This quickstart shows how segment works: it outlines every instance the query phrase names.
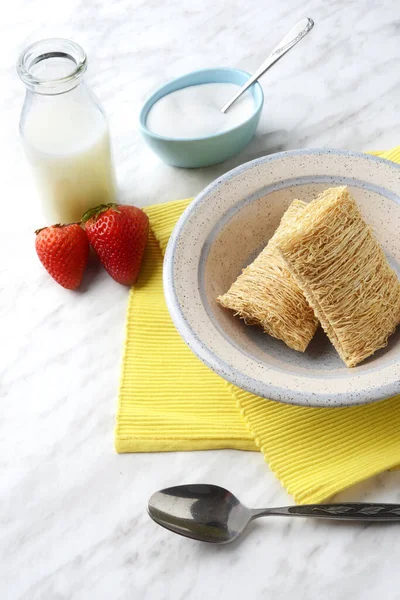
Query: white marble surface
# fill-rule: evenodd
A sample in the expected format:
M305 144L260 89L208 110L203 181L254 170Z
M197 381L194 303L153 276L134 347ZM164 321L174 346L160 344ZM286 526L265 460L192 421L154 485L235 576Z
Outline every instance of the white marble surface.
M241 543L228 547L209 547L171 535L151 522L146 513L146 498L158 487L190 481L208 481L227 486L251 505L283 504L292 501L262 461L261 454L230 451L177 454L116 455L113 446L113 425L128 292L93 264L80 293L69 293L52 282L39 265L33 250L33 229L43 224L17 135L18 114L23 100L23 87L15 75L14 62L24 46L42 37L67 36L83 45L91 59L88 78L110 117L121 200L141 205L193 195L216 176L238 164L265 153L291 148L324 145L361 150L387 148L400 142L400 3L396 0L310 0L246 0L170 0L79 1L15 0L3 6L0 27L1 108L0 117L1 186L3 209L0 222L1 317L0 524L0 597L5 600L129 600L235 599L247 596L258 599L400 599L398 568L400 557L399 528L273 520L257 523ZM219 65L254 69L291 25L304 15L315 18L315 30L262 79L267 101L257 136L241 155L220 166L189 172L165 166L145 147L137 132L137 111L148 94L166 80L196 68ZM387 473L342 494L341 499L400 501L400 473Z

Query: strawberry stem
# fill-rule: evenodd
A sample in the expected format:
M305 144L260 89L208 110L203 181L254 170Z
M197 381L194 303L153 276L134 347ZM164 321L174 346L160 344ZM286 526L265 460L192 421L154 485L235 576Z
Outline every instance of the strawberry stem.
M82 217L82 222L85 223L89 220L94 217L96 221L97 220L99 216L111 208L112 209L117 211L118 213L118 205L115 203L111 203L107 204L101 204L97 206L86 211Z
M57 223L50 226L46 226L35 230L35 234L37 235L42 231L49 228L49 227L58 228L66 227L70 225L81 225L82 223L80 220L79 222L65 223L66 224Z

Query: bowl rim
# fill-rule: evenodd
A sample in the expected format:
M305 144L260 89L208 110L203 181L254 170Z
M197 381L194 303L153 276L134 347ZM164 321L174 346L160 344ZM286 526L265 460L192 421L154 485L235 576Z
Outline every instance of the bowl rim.
M257 91L258 97L253 93L255 108L251 115L244 121L235 126L218 133L206 136L194 137L173 137L165 136L155 133L148 129L146 122L148 114L153 106L162 98L175 91L196 85L203 85L196 83L189 83L170 91L165 91L169 86L185 81L193 75L208 74L222 71L228 73L243 75L250 77L250 74L244 70L231 67L214 67L210 68L195 70L168 81L156 89L147 100L143 104L139 114L139 128L144 135L160 141L169 142L186 142L188 143L200 141L217 139L244 126L248 125L253 119L259 115L263 108L264 102L264 94L262 86L258 81L250 86L249 91L253 86ZM214 81L209 83L219 83ZM230 83L221 81L220 83Z
M289 394L285 394L285 387L278 388L273 384L267 384L242 373L219 357L209 347L204 344L186 320L177 297L173 275L176 249L179 241L180 232L184 224L190 216L207 198L208 194L225 182L234 177L255 166L288 157L310 155L331 155L360 158L387 165L400 171L400 164L371 154L331 148L310 148L284 151L260 157L238 166L214 180L200 192L184 211L178 220L170 237L165 254L163 272L163 289L168 310L175 326L184 341L197 357L212 370L231 383L241 389L265 398L292 405L325 408L347 407L365 404L394 397L400 393L400 380L397 386L394 382L380 384L375 388L366 390L361 399L348 402L349 391L337 391L334 402L330 393L318 393L318 398L312 398L316 394L298 390L294 399Z

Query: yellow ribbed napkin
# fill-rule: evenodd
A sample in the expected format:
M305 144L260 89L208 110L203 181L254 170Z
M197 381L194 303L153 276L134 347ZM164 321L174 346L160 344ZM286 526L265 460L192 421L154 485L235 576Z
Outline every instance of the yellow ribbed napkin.
M124 352L115 435L116 452L148 452L232 448L244 450L261 450L271 469L298 503L321 502L344 488L380 472L400 464L400 397L360 407L325 409L290 406L263 399L233 386L208 369L187 347L175 329L165 305L162 286L162 257L174 224L190 200L183 200L146 208L152 227L139 282L130 292ZM379 155L400 163L400 147Z

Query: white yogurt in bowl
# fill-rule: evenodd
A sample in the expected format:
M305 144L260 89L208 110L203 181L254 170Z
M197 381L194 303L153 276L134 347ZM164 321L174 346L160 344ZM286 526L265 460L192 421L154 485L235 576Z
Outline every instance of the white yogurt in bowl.
M251 117L255 110L255 101L251 92L247 91L238 99L226 113L221 113L221 108L231 96L238 91L239 86L231 83L206 83L186 87L170 93L159 99L151 108L146 119L146 126L151 132L161 136L180 139L202 138L224 132L241 124Z
M262 111L264 99L262 88L258 82L254 83L244 95L225 114L220 111L222 107L248 80L250 75L244 71L227 67L220 67L194 71L170 81L159 88L144 103L139 116L139 125L143 138L152 150L166 163L177 167L190 168L206 167L225 161L241 151L250 142L256 131Z

